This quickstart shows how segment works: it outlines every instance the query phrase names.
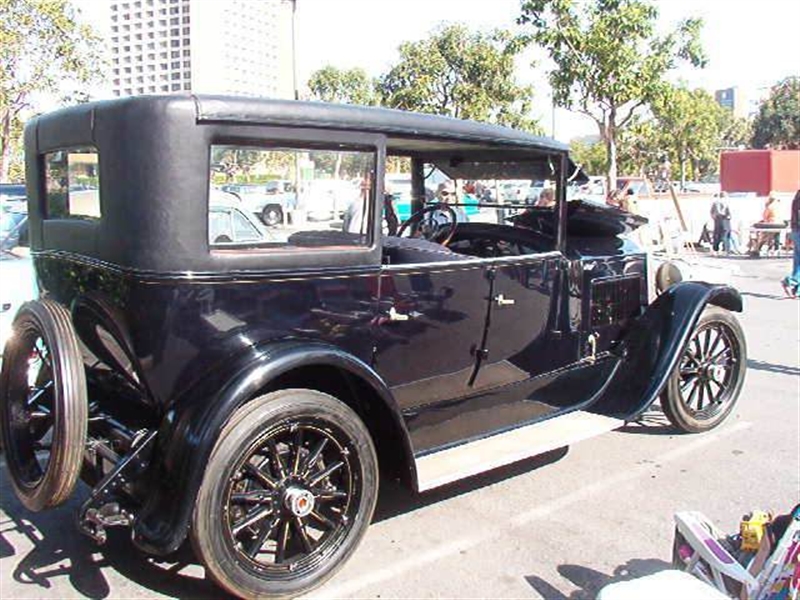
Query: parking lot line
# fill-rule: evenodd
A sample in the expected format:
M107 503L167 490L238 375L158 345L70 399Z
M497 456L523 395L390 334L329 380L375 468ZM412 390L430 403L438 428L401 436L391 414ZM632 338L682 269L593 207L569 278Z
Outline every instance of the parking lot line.
M395 562L391 565L353 579L326 586L306 596L307 599L339 598L350 596L367 587L391 580L406 572L477 546L492 538L505 535L505 530L515 529L521 525L548 517L603 491L618 486L622 483L648 475L652 467L652 462L657 462L662 465L673 462L702 448L750 428L753 424L747 421L743 421L736 424L705 435L691 442L652 458L650 462L638 465L625 471L586 485L575 491L520 514L508 522L508 527L500 531L495 530L489 534L461 537L432 548L407 559Z

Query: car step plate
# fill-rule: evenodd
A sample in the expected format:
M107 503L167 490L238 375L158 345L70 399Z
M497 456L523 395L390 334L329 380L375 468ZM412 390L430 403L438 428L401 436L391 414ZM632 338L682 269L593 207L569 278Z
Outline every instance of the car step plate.
M522 427L416 458L418 491L426 491L455 481L581 441L615 429L625 424L622 420L580 411L575 411L564 415Z

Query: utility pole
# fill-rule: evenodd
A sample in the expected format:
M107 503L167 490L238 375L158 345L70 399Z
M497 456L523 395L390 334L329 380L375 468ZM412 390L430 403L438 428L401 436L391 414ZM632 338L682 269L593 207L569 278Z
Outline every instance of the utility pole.
M297 0L289 0L292 4L291 27L292 62L292 71L293 83L294 99L299 101L299 92L297 70L296 41L296 12Z

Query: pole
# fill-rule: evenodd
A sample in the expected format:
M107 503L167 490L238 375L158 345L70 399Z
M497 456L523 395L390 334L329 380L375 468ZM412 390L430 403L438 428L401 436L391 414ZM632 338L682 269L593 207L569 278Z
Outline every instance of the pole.
M298 78L297 73L296 41L296 10L297 0L290 0L292 5L291 27L292 49L292 70L293 84L294 100L299 100Z

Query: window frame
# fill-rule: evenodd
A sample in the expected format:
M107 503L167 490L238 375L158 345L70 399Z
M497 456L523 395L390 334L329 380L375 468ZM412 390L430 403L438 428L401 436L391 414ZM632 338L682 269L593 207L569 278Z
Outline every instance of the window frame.
M103 217L105 213L101 183L101 158L99 149L94 144L82 144L48 149L40 154L41 168L41 183L43 192L42 221L68 220L90 222L99 222ZM69 181L68 179L65 209L67 214L59 216L52 216L50 210L50 193L48 187L48 155L61 152L70 153L89 153L91 150L97 157L96 168L97 174L98 216L75 214L70 214L70 201ZM69 167L69 163L67 159L67 174Z
M294 262L291 258L303 255L313 256L319 269L338 265L337 257L344 255L354 260L359 256L364 256L363 266L380 266L381 241L380 222L376 217L380 208L378 200L383 194L383 175L385 163L385 136L378 134L338 131L315 130L286 127L254 127L245 125L217 129L208 138L206 153L207 186L204 205L207 215L210 208L212 146L240 146L267 150L284 149L301 151L308 150L370 152L374 158L373 182L369 204L370 210L366 230L366 240L364 244L349 246L322 246L316 247L284 245L260 246L213 247L209 242L207 227L205 238L208 255L217 260L236 260L246 256L251 260L255 257L263 257L265 267L278 266L284 268Z

